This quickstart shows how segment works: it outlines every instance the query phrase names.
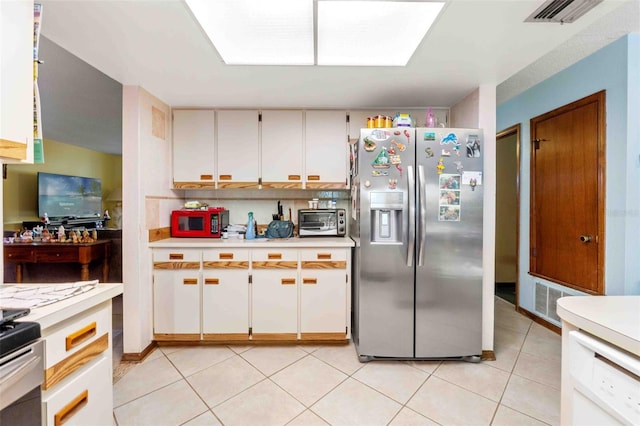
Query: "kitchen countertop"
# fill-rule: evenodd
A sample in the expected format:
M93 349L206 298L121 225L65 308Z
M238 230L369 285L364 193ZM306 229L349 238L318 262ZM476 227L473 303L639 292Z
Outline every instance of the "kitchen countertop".
M97 284L93 289L81 294L73 296L63 300L40 307L32 308L30 314L20 318L16 321L29 321L38 322L43 330L68 318L119 295L123 293L123 284L105 284ZM3 284L0 287L5 288L11 286L15 286L32 289L36 287L45 286L60 286L61 283L39 283L37 284Z
M149 243L149 247L154 248L256 248L264 247L267 248L277 247L288 248L307 248L330 247L354 247L354 241L348 237L313 237L305 238L293 237L295 238L277 239L271 239L259 238L252 240L248 240L233 238L226 239L208 238L170 238L156 241Z
M571 296L558 299L557 311L562 320L640 357L640 296Z

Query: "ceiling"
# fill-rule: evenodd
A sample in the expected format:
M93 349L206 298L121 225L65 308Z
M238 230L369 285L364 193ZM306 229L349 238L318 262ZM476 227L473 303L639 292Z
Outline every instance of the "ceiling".
M496 84L499 104L507 100L614 40L627 33L640 31L639 0L606 0L573 24L523 23L524 19L542 4L542 0L450 0L406 67L386 67L384 51L378 52L380 66L370 67L294 66L226 66L182 0L67 1L61 0L41 0L43 7L42 35L106 75L108 79L124 85L139 85L173 107L228 107L371 108L450 107L482 84ZM106 152L121 153L120 140L112 133L94 147L93 141L101 138L97 133L78 142L78 135L65 139L56 139ZM54 93L64 86L56 84L50 88L48 101L59 115L64 114L65 103L60 103ZM91 108L100 108L99 92L91 100ZM88 108L75 108L79 116L88 112Z

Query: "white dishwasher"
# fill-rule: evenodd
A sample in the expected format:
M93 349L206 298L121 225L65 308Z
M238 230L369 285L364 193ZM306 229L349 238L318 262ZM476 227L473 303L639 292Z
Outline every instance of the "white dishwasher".
M578 330L569 332L569 357L571 365L570 369L573 385L571 393L571 406L574 425L594 426L615 425L640 425L640 358L591 335Z

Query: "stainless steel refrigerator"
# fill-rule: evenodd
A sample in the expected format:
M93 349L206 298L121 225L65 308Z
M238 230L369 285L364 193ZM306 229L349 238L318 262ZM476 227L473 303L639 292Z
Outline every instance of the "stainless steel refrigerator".
M444 128L393 128L389 129L362 129L359 140L352 148L352 180L350 233L356 242L353 265L353 338L361 361L389 358L404 359L463 359L469 361L479 361L482 350L482 230L483 193L482 170L483 163L481 130Z

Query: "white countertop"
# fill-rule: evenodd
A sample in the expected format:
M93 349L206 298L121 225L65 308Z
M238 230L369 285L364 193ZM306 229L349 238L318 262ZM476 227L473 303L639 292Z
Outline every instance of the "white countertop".
M558 299L557 313L565 321L591 334L615 345L640 357L640 296L570 296Z
M97 284L93 289L84 293L53 303L40 307L32 308L30 314L17 320L20 321L31 321L40 323L41 330L43 330L68 318L86 310L103 302L109 300L123 292L123 284L118 283L114 284ZM1 287L15 286L32 288L42 286L59 286L61 283L39 283L35 284L5 284Z
M248 240L233 238L226 239L208 238L170 238L156 241L149 243L149 247L154 248L251 248L270 247L307 248L330 247L354 247L354 241L348 237L313 237L305 238L293 237L295 238L277 239L269 239L259 238L252 240Z

